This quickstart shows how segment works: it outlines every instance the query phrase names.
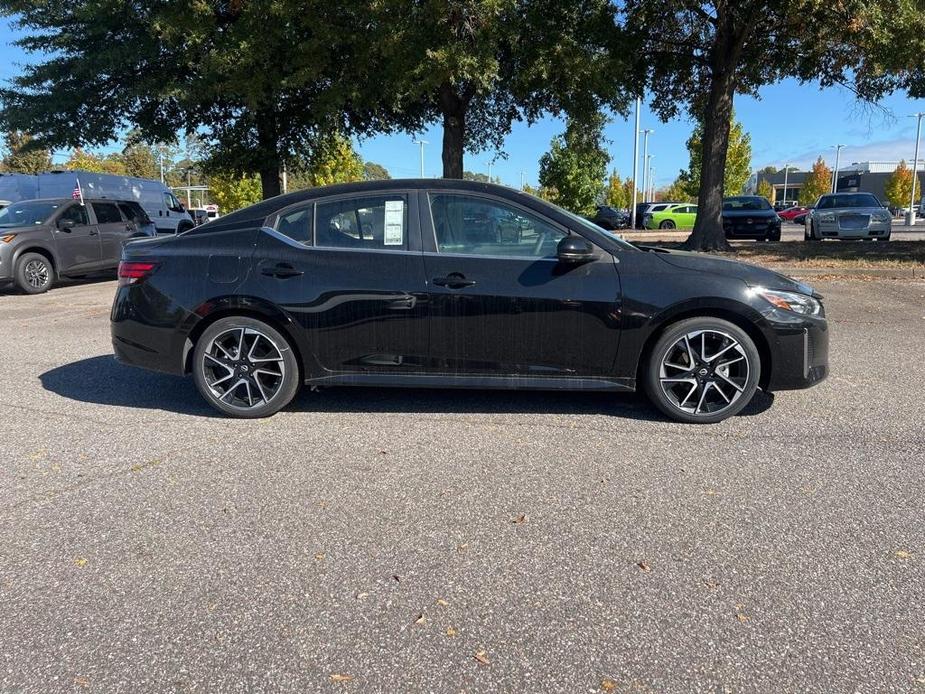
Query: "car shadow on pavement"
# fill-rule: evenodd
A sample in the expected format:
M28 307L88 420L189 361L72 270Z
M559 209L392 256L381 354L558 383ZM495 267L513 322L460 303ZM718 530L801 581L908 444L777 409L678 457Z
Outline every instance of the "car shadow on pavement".
M365 413L524 414L600 414L645 421L666 421L665 417L640 395L628 393L589 393L556 391L451 390L404 388L336 387L313 392L306 387L286 410L311 413ZM43 388L66 398L89 403L156 410L200 416L221 416L202 399L191 380L118 364L112 356L104 355L73 362L40 374ZM773 395L760 391L738 416L754 416L767 410L773 403Z

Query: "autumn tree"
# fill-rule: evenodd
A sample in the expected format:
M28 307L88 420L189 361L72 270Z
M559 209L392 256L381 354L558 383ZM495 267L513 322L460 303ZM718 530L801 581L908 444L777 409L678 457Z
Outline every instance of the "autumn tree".
M335 133L316 144L314 149L309 155L293 166L293 172L290 178L290 190L294 190L365 180L365 171L363 162L353 147L349 138L340 133Z
M35 174L50 170L52 166L52 160L50 150L39 148L34 148L32 136L27 133L15 130L11 130L4 135L4 155L0 161L0 171L12 173Z
M760 175L757 185L757 195L761 196L772 202L774 197L775 191L773 185L765 178L760 178Z
M905 160L901 160L899 164L887 180L885 184L885 194L890 204L894 207L904 207L909 204L913 193L913 176L912 172L906 164Z
M630 200L627 195L627 189L625 183L621 178L615 168L608 179L605 194L605 200L606 204L617 209L627 209L630 205Z
M243 175L232 173L218 174L210 176L208 180L209 190L209 196L224 214L252 205L261 200L262 192L260 178L253 175Z
M831 192L832 182L832 171L826 164L821 155L814 164L811 171L801 186L799 196L799 203L802 205L809 205L814 203L822 195Z
M649 91L654 109L664 121L686 112L703 126L697 222L686 244L689 249L727 249L721 218L734 97L738 94L756 95L761 87L788 77L826 87L843 84L861 99L872 101L900 88L915 96L925 96L925 14L914 0L844 0L836 3L817 0L625 0L620 6L615 32L621 53L633 61L640 93Z
M609 156L604 145L603 129L605 117L597 112L578 119L570 119L563 134L553 138L549 151L541 157L539 165L539 182L542 188L556 190L555 203L574 212L587 214L592 212L602 193Z
M366 180L388 180L392 178L388 170L383 166L377 163L366 161L363 165L363 178Z
M723 179L723 190L730 195L740 194L750 175L751 169L751 139L740 122L736 121L733 114L728 140ZM700 195L701 185L701 174L703 166L703 124L698 124L694 129L686 144L689 155L689 164L687 169L681 172L679 180L684 186L687 196L696 198Z
M696 199L696 195L691 195L688 189L686 182L679 177L666 188L657 192L661 200L680 202L692 202Z

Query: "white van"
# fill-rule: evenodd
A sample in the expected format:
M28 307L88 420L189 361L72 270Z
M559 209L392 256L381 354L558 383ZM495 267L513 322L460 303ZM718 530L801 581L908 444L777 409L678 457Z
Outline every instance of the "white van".
M84 171L54 171L35 175L19 174L0 174L0 200L10 203L29 199L70 197L77 191L78 182L84 198L128 200L137 201L152 220L158 233L165 234L175 234L193 228L193 219L169 188L158 181L108 174L93 173Z

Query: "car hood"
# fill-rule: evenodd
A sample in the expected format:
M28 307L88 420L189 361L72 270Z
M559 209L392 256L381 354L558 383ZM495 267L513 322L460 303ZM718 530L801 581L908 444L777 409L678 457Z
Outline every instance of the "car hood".
M656 253L661 260L680 269L736 278L753 287L759 286L786 291L794 291L810 295L814 295L814 289L793 279L765 268L733 260L704 254L651 247L641 247L645 250Z
M37 232L46 231L52 228L48 225L43 224L41 225L11 226L0 225L0 234L17 234L17 235L29 232Z

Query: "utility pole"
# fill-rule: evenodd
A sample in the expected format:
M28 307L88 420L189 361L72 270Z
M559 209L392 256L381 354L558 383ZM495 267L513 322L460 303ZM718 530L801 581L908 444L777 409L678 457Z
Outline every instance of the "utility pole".
M925 116L925 112L920 112L914 115L917 119L917 129L915 151L913 160L912 179L912 189L909 212L907 215L907 223L910 227L916 223L916 189L918 172L917 167L919 156L920 140L921 136L922 120Z
M647 199L654 201L655 192L654 175L654 168L651 163L651 161L654 157L654 155L649 155L647 165L647 175L649 187L647 191Z
M160 169L160 181L163 186L165 181L164 170L164 146L161 142L158 146Z
M643 177L643 192L644 196L648 196L648 188L649 184L648 173L648 143L649 135L655 131L651 129L645 129L643 132L644 137L643 160L644 164ZM648 199L644 197L644 203Z
M488 167L488 182L491 183L492 181L492 176L493 160L491 160L487 163Z
M847 145L839 144L835 146L836 150L836 154L835 167L833 172L832 181L832 188L831 192L836 194L837 190L837 183L839 167L840 157L840 150Z
M413 140L413 144L418 144L420 147L420 177L423 178L425 177L424 168L424 147L430 142L419 139Z
M521 180L521 190L525 190L525 178L526 172L522 171L520 172Z
M788 162L785 166L784 184L783 193L783 207L786 208L787 206L787 193L788 181L789 169L790 165Z
M636 224L637 188L638 166L638 151L639 137L640 119L641 99L637 98L635 108L635 121L633 151L633 198L631 202L630 213L630 228L635 230Z
M285 159L282 164L282 193L284 194L288 193L288 175L287 164Z

